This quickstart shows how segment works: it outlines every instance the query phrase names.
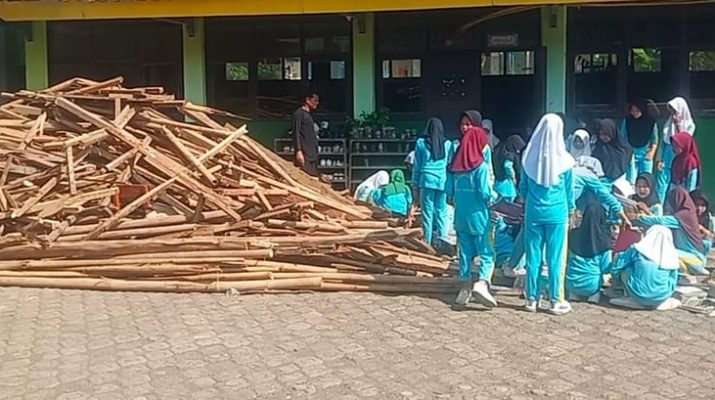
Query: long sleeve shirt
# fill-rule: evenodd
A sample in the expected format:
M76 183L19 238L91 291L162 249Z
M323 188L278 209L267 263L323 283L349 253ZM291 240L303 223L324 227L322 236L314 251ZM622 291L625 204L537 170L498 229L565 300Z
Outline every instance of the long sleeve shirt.
M310 113L301 107L293 113L292 122L292 129L295 148L296 152L302 151L305 158L307 160L313 161L318 160L318 139L315 132L314 121Z
M525 220L527 223L548 224L559 224L568 222L569 214L576 209L575 203L573 173L572 169L570 169L560 175L560 179L559 183L546 187L538 184L526 174L522 168L522 177L520 181L519 188L521 196L525 199Z
M482 235L487 234L490 222L489 211L489 207L495 199L489 181L489 170L488 165L485 160L480 166L469 172L450 173L450 184L447 185L448 189L448 194L454 198L455 210L454 222L456 231L473 235Z
M430 189L444 191L446 190L447 174L447 169L453 158L456 145L450 140L445 141L445 158L438 160L434 160L425 140L421 138L416 141L415 148L415 159L412 174L412 183L422 189Z
M689 238L681 227L677 218L671 215L665 216L640 216L637 221L638 224L648 227L655 225L662 225L673 230L673 241L677 250L683 251L697 256L704 259L705 255L700 252L695 245Z
M505 160L503 166L505 174L504 179L500 181L495 181L495 189L498 195L505 198L513 198L517 196L516 177L516 173L514 167L514 163L510 160Z
M622 205L603 182L599 179L589 175L574 173L574 196L578 205L578 200L588 191L591 191L607 209L610 215L614 216L620 213L623 209Z

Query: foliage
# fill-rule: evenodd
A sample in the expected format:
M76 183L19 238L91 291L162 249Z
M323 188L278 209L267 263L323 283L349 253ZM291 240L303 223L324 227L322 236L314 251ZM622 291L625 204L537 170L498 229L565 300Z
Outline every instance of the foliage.
M661 69L661 50L654 48L634 48L632 51L632 60L633 70L636 72L659 72Z
M689 55L690 60L689 65L689 70L697 72L710 71L715 71L715 51L692 51Z

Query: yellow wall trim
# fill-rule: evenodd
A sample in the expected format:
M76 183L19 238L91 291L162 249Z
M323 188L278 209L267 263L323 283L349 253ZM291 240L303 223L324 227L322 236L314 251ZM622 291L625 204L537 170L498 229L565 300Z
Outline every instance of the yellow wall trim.
M97 1L77 0L0 1L0 18L10 21L54 20L108 19L131 18L168 18L175 17L295 14L341 13L404 10L500 6L553 4L555 1L531 0L332 0L328 1L320 0L101 0ZM606 3L620 0L558 0L559 4Z

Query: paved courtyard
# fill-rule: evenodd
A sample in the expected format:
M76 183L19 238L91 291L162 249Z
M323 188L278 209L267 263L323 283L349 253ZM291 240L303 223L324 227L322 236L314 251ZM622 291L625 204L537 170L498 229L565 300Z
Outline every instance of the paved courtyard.
M715 320L681 311L665 312L631 312L579 304L572 315L560 317L516 311L517 298L500 298L506 303L499 309L484 311L477 306L465 311L453 311L447 299L367 294L295 294L228 297L216 295L116 293L0 288L0 399L365 399L715 399Z

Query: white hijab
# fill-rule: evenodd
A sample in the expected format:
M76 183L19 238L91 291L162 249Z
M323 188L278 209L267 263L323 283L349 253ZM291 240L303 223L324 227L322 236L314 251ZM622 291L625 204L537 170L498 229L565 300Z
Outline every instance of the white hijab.
M575 170L586 171L584 174L592 175L593 177L598 178L605 176L605 172L603 170L601 162L597 159L591 156L581 156L576 159L576 165Z
M563 120L556 114L549 113L543 116L536 127L524 152L522 164L527 176L535 181L539 185L548 187L559 183L560 175L574 166L575 160L566 149L563 137Z
M667 103L676 113L681 118L680 130L677 127L671 116L664 125L663 132L663 136L664 142L669 144L672 136L678 133L681 130L688 132L691 136L694 135L695 124L687 101L681 97L675 97Z
M390 181L390 177L388 172L384 170L380 170L367 178L356 188L354 195L355 200L363 201L367 201L371 192L375 189L387 185Z
M574 132L573 137L571 141L571 147L570 152L573 157L576 158L583 156L590 157L592 153L591 150L590 134L586 130L582 129L579 129ZM577 149L574 147L575 139L578 138L584 143L584 149Z
M648 229L643 239L634 245L635 250L651 261L657 264L660 268L668 270L674 270L679 268L679 261L678 254L673 242L672 231L668 228L661 225L655 225Z
M482 128L488 131L489 135L489 145L492 150L493 151L500 141L498 137L496 137L493 127L493 123L492 120L488 119L484 119L482 122Z

